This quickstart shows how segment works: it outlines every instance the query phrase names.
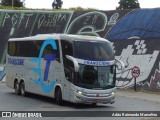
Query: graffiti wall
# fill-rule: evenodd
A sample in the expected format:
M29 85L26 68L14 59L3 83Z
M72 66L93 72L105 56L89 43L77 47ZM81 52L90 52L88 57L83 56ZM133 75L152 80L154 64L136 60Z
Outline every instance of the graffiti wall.
M160 20L159 22L160 15L159 13L160 9L139 9L131 12L125 16L114 25L109 31L106 35L105 38L106 38L113 42L114 50L115 48L116 57L124 62L126 66L125 72L121 75L121 74L117 75L118 79L117 82L117 86L120 87L132 87L134 83L134 80L131 75L131 70L134 66L138 66L141 70L140 75L141 76L137 78L138 87L139 89L160 90L160 53L159 55L160 49L160 26L159 28Z
M115 50L116 58L121 59L125 64L125 71L123 74L119 74L119 65L117 71L117 81L116 83L117 87L133 87L133 79L131 75L131 68L135 66L139 66L141 70L141 74L137 81L139 89L160 90L160 35L160 26L159 28L160 20L159 22L160 14L159 15L160 9L138 9L136 10L132 10L94 11L61 11L57 12L31 11L18 11L0 10L0 63L5 64L5 58L6 54L7 42L9 38L22 37L32 36L37 34L54 33L78 34L99 36L107 39L111 41Z

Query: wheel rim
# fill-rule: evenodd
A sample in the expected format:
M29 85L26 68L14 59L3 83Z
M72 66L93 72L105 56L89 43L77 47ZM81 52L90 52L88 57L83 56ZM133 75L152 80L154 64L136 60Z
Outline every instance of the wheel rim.
M56 94L56 103L59 104L59 99L60 101L59 96L59 90Z

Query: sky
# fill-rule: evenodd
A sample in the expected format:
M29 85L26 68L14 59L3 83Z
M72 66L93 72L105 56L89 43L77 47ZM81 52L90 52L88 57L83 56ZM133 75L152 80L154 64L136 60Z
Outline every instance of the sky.
M121 0L62 0L63 2L62 8L80 7L85 8L95 8L101 10L115 10L117 6L119 6L118 2ZM55 0L25 0L25 7L29 8L48 9L52 9L52 2ZM140 4L140 7L143 8L155 8L160 7L160 0L138 0Z

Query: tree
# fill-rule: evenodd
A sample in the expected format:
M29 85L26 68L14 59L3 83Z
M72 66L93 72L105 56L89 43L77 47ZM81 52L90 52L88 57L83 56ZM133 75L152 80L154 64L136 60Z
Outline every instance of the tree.
M54 0L54 2L52 4L53 9L60 9L62 7L63 1L59 0Z
M131 9L140 8L140 4L139 4L138 0L120 0L119 3L119 7L115 8L118 9L122 9L120 10L127 9Z
M12 6L12 1L13 3L13 7L24 7L24 3L23 5L24 1L23 2L20 0L12 0L14 1L10 0L1 0L1 5L6 6Z

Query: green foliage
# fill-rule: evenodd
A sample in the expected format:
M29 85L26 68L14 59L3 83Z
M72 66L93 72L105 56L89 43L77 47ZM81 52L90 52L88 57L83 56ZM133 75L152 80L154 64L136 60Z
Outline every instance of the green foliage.
M4 9L15 10L31 10L35 11L33 10L47 11L94 11L99 9L89 8L85 8L87 9L79 7L66 9L34 9L22 7L18 7L4 6L0 6L0 9Z
M98 9L92 8L88 8L76 7L72 7L74 8L70 8L67 10L80 11L93 11Z
M120 10L127 9L133 9L140 8L140 4L139 4L138 0L120 0L119 3L119 7L115 8L118 9L122 9Z
M0 9L2 9L15 10L29 10L29 9L22 7L16 7L6 6L2 6L1 4Z
M23 7L23 2L22 2L19 0L13 0L13 7ZM12 6L12 0L1 0L1 5L6 6Z

